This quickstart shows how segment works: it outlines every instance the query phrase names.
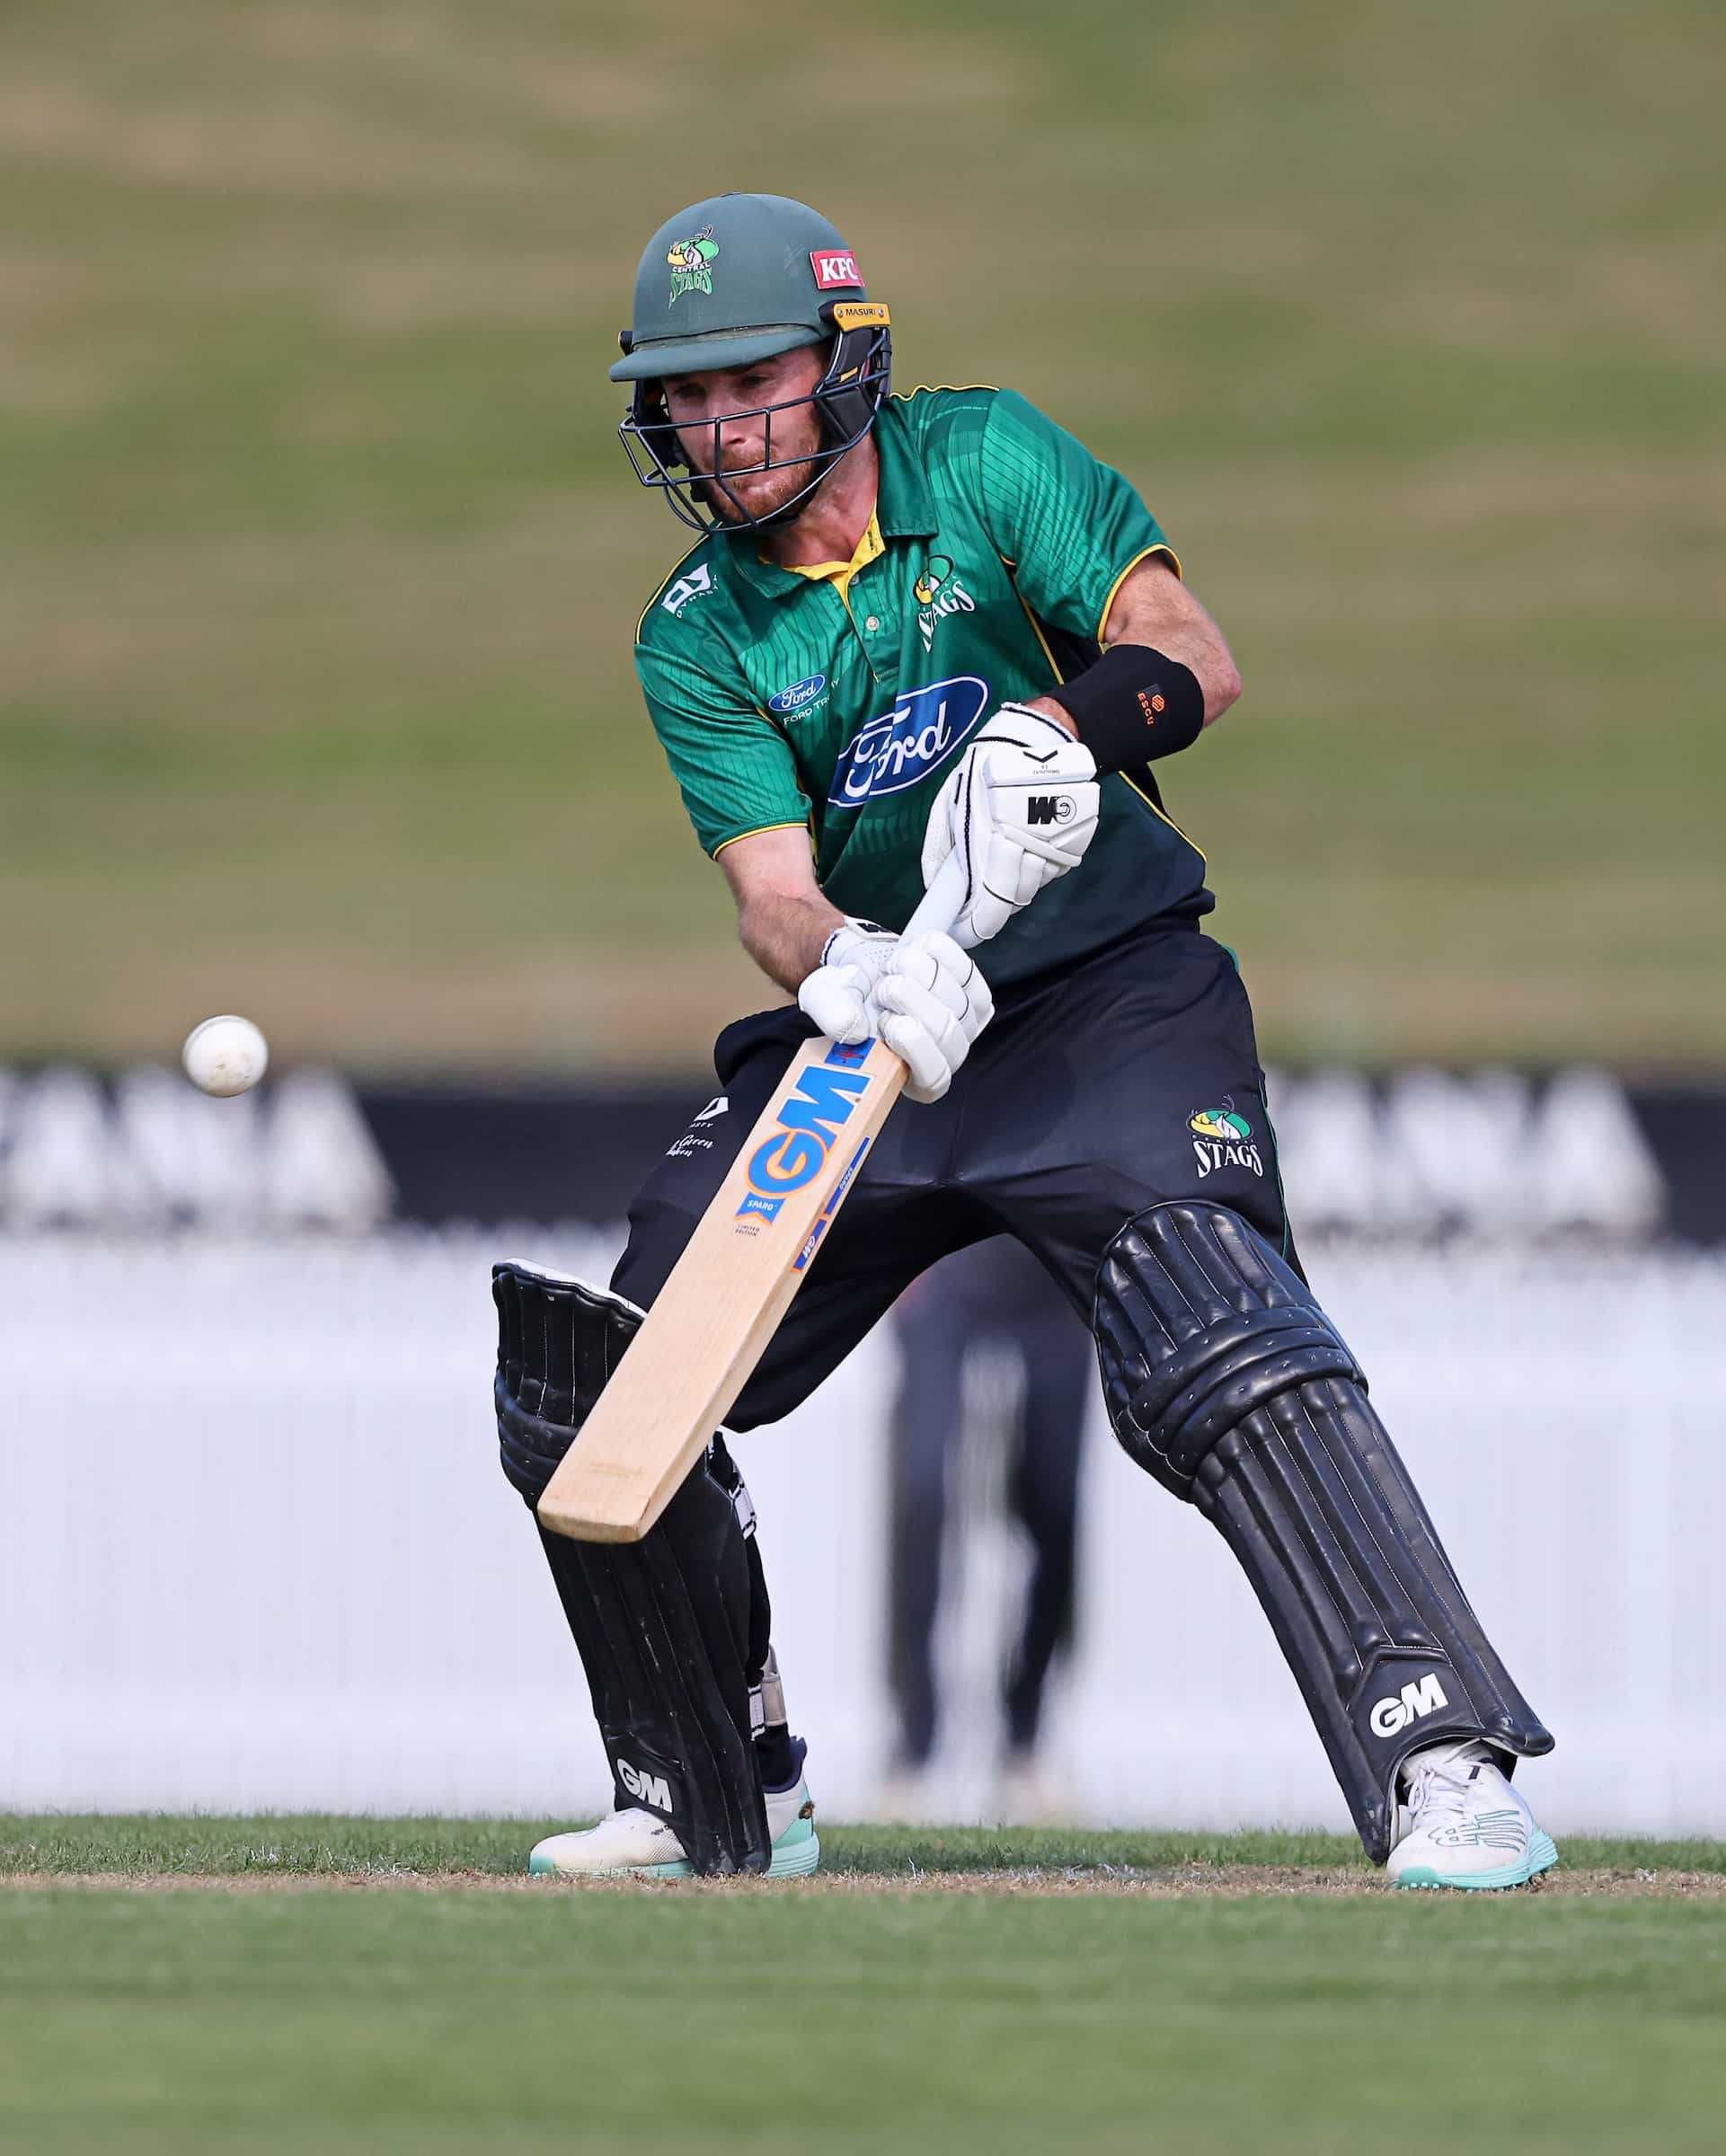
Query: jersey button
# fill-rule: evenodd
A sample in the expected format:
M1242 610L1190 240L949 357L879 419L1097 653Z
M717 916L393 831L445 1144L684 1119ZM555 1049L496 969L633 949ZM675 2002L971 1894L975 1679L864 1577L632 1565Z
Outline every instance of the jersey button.
M880 617L872 614L866 617L865 629L869 633L873 633L879 631L881 627Z

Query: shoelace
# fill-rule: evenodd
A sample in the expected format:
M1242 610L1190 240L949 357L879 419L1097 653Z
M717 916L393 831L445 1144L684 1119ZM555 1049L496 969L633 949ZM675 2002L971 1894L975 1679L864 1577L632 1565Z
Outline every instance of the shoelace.
M1472 1789L1469 1774L1474 1761L1417 1761L1411 1780L1407 1800L1412 1827L1417 1831L1429 1830L1448 1823L1464 1821L1469 1816Z

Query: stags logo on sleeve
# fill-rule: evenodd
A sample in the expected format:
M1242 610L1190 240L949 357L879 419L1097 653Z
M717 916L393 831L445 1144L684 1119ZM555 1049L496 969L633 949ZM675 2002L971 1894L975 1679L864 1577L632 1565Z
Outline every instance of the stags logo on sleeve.
M810 256L818 288L825 290L862 287L863 282L853 253L845 251L817 251Z

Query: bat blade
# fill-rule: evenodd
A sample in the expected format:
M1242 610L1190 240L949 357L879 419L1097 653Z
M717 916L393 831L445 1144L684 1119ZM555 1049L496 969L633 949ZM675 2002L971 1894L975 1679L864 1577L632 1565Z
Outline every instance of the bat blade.
M859 1167L902 1091L908 1073L899 1056L873 1038L849 1047L819 1037L801 1047L542 1497L536 1515L547 1529L580 1541L637 1542L649 1532L727 1415L803 1281ZM951 928L969 893L963 865L956 853L949 856L907 926L905 936Z
M547 1484L536 1511L545 1528L579 1540L633 1542L647 1533L722 1422L801 1286L861 1163L898 1097L907 1074L899 1058L876 1040L846 1048L821 1037L804 1044L760 1118L571 1448Z

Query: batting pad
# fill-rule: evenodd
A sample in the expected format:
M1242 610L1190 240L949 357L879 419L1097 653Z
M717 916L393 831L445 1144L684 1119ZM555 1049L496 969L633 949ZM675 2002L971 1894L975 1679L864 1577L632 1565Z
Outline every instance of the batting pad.
M765 1871L771 1858L766 1813L751 1736L749 1662L751 1580L749 1550L732 1490L715 1479L704 1458L642 1542L626 1544L582 1543L540 1529L540 1536L587 1677L620 1806L638 1805L670 1821L698 1874ZM500 1333L495 1397L503 1470L531 1507L572 1441L642 1321L635 1305L589 1286L500 1264L492 1269Z
M1094 1321L1104 1391L1118 1440L1138 1464L1199 1508L1222 1534L1246 1571L1305 1697L1370 1859L1382 1864L1393 1845L1398 1768L1412 1752L1442 1738L1481 1737L1510 1757L1546 1754L1553 1741L1521 1697L1478 1622L1408 1474L1368 1398L1360 1366L1301 1279L1242 1218L1218 1206L1185 1203L1157 1206L1127 1224L1100 1268Z

